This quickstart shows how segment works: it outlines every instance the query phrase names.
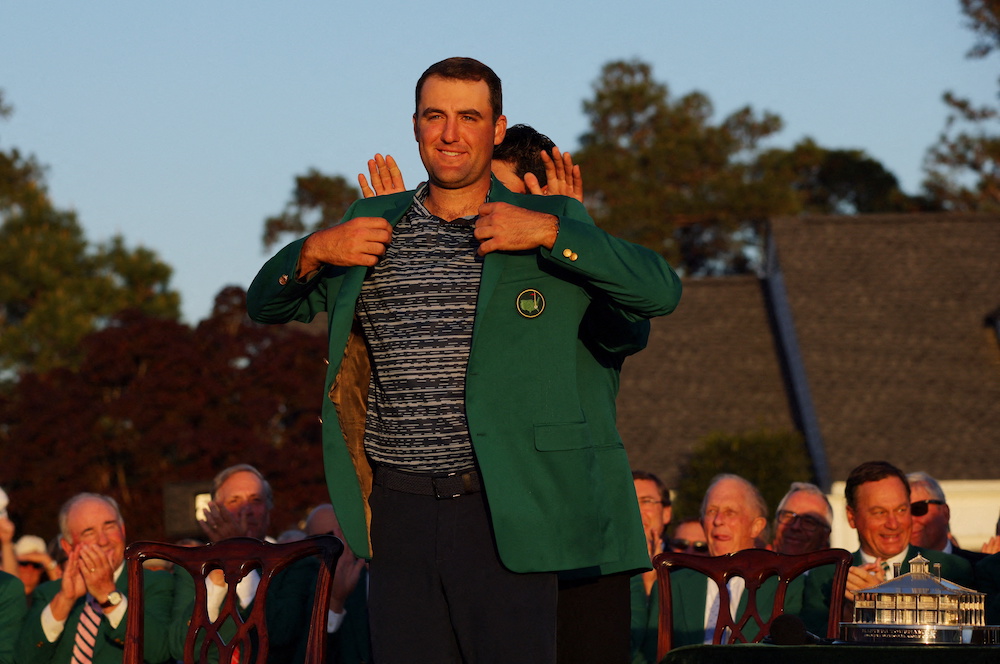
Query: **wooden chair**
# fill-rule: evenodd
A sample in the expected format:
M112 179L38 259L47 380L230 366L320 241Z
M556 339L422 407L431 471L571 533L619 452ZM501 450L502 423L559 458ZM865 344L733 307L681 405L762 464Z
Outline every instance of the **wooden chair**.
M799 555L785 555L762 549L747 549L735 553L714 557L672 552L659 553L653 560L659 586L659 603L660 607L657 662L673 647L672 616L673 605L670 584L671 573L684 568L699 572L714 581L719 588L720 608L712 643L722 643L723 635L728 628L729 634L726 643L760 641L768 634L773 620L784 612L786 594L791 581L809 569L832 564L836 566L827 632L829 639L837 636L848 571L852 561L851 554L844 549L826 549ZM733 619L730 610L730 595L726 582L737 576L745 579L746 609ZM777 586L769 618L765 621L757 604L757 593L769 577L777 577ZM743 632L752 619L761 629L753 639L748 639Z
M125 552L130 591L124 657L124 664L141 664L143 660L143 641L142 620L144 606L142 588L143 562L152 558L172 561L176 567L186 570L194 580L195 599L193 613L187 629L183 653L183 663L190 664L205 662L211 654L218 662L230 663L237 648L242 663L267 662L269 639L266 621L266 604L268 587L276 574L296 561L318 555L320 562L316 590L311 616L305 662L309 664L324 663L327 639L326 626L334 567L343 550L343 542L330 535L319 535L302 540L275 545L249 537L237 537L202 546L188 547L158 542L144 541L131 544ZM207 593L205 580L210 571L221 569L228 587L216 621L209 620L207 609ZM253 569L259 570L260 579L255 598L245 617L240 613L236 586ZM222 627L236 631L227 641L219 632Z

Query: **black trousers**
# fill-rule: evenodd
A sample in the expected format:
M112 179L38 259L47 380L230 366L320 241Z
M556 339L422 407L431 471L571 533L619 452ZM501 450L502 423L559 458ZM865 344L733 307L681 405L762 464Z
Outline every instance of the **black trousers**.
M631 603L629 576L625 573L563 581L559 581L557 632L557 664L627 664L630 660Z
M370 567L369 611L374 662L381 664L487 664L551 664L555 663L557 580L555 573L520 574L509 571L499 561L482 492L445 499L390 490L376 484L370 497L373 556Z

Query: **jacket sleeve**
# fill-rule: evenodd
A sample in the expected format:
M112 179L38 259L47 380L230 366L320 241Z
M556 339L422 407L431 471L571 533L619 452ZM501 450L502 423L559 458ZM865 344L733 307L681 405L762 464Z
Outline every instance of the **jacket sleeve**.
M557 238L552 250L541 249L543 257L580 276L595 290L606 295L611 303L620 309L622 315L631 320L636 320L669 314L678 304L682 289L680 279L662 256L649 249L613 236L596 226L580 202L567 198L565 208L559 215L559 229Z

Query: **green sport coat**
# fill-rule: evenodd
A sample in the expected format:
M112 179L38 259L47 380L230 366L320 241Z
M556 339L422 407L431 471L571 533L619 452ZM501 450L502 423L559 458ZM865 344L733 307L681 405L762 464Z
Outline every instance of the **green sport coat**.
M673 647L705 643L705 617L708 577L694 570L681 569L671 575L670 579L672 603ZM771 617L770 608L773 604L778 587L777 577L772 576L764 581L756 595L758 611L765 622ZM801 576L792 580L785 594L784 613L796 615L801 611L803 581ZM759 633L761 626L751 619L742 631L748 639L754 639ZM748 593L744 592L741 596L736 614L738 618L747 607Z
M986 625L993 625L1000 624L1000 553L990 555L979 561L974 568L976 579L976 588L980 591L986 593Z
M85 604L85 597L79 598L71 610L61 635L55 642L49 642L42 631L41 613L61 587L61 580L46 582L35 589L31 606L25 618L17 649L17 664L69 664L79 621ZM151 664L165 663L171 661L167 640L173 597L173 581L170 573L162 571L144 571L144 660ZM101 620L93 660L93 664L122 664L128 608L126 612L117 628L113 629L105 618ZM128 598L127 573L123 571L116 582L116 588Z
M559 218L559 233L553 249L491 253L484 257L466 383L466 414L501 561L515 572L587 570L594 574L646 569L649 565L628 460L615 424L615 401L623 357L645 345L649 318L670 313L680 300L680 280L656 252L614 237L596 227L581 204L567 197L512 194L494 178L488 199L553 214ZM371 557L367 526L371 472L362 447L368 381L366 348L353 325L355 306L367 268L326 266L302 282L294 277L304 238L288 245L265 264L249 288L247 304L251 319L262 323L307 322L322 311L328 313L329 363L322 414L325 471L331 498L349 545L358 556ZM356 201L343 220L364 216L383 217L395 225L412 203L413 191ZM532 310L519 300L526 297L539 308Z
M825 638L829 613L834 566L823 566L813 570L807 575L803 599L803 610L801 616L810 632ZM931 562L930 571L935 572L934 563L941 563L941 577L968 588L975 588L975 583L972 568L968 561L960 557L934 550L917 548L911 544L908 547L905 560L900 569L900 574L909 573L909 561L919 554ZM853 553L852 566L860 566L864 563L860 549Z
M320 563L314 558L306 558L297 561L276 574L269 587L266 610L266 620L269 638L269 652L267 661L272 664L297 664L304 661ZM183 659L185 641L193 612L195 596L194 578L185 570L177 566L174 571L174 596L169 638L169 646L172 657L179 661ZM230 621L219 631L228 642L235 633L236 626ZM208 652L217 660L218 651L211 647ZM195 647L197 653L202 641L198 641Z
M0 571L0 664L14 664L14 649L26 610L26 600L24 586L18 577Z

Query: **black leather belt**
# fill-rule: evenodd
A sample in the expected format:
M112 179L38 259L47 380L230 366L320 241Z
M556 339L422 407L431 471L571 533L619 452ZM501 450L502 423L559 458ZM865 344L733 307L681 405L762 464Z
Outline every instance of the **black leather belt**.
M374 483L387 489L402 492L420 495L434 496L439 499L449 499L482 491L478 472L474 470L462 473L452 473L447 475L439 476L402 472L383 466L376 466L374 473Z

